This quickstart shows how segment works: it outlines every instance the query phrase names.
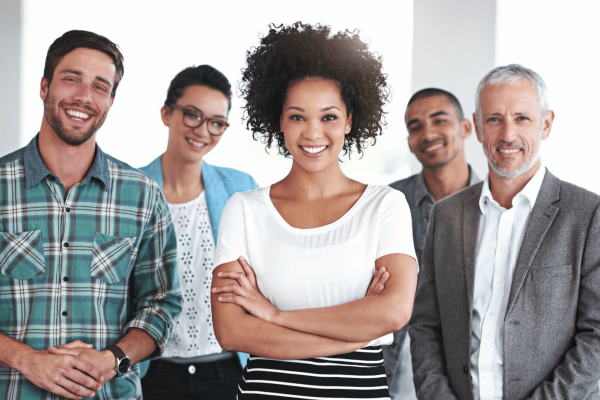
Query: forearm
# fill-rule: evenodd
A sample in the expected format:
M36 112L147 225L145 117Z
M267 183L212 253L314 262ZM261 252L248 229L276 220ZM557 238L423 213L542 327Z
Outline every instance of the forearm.
M239 310L243 312L234 318L228 317L229 321L224 321L223 317L215 316L215 334L221 346L227 350L244 352L259 356L277 359L299 359L328 356L347 353L363 347L367 343L352 343L300 332L285 328L262 320ZM228 307L238 307L233 304Z
M345 304L329 307L281 312L277 315L273 323L293 330L338 340L354 342L370 341L400 329L409 322L412 304L399 304L393 301L393 297L387 297L383 295L367 297Z
M382 293L376 296L369 296L347 303L330 307L280 312L276 315L272 322L291 329L339 340L354 342L369 341L399 330L408 323L412 312L417 279L417 268L413 257L401 254L391 254L380 258L375 262L378 270L385 266L389 274L389 278Z
M20 369L18 361L22 359L22 355L29 351L33 350L31 347L21 342L10 337L0 333L0 366L11 368L18 370Z
M118 347L125 352L131 361L132 365L133 365L145 359L157 349L157 345L154 339L146 332L140 329L132 328L127 333L117 344Z

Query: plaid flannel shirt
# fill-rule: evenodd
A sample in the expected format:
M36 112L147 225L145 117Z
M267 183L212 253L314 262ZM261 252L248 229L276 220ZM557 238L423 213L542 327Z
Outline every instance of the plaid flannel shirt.
M150 357L158 357L164 349L181 308L181 297L176 266L176 238L166 201L156 183L139 171L103 153L97 145L93 162L84 179L67 193L57 177L52 175L40 157L36 137L27 146L0 159L0 332L39 350L77 340L92 344L99 351L119 341L130 328L138 328L148 333L158 344L158 351ZM36 387L16 370L0 366L0 399L57 399L61 397ZM139 370L136 364L126 376L111 379L95 397L102 399L141 399Z

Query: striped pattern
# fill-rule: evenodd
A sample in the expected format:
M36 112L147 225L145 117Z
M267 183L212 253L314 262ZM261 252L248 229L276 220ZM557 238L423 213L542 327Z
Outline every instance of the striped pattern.
M0 159L0 332L39 350L80 339L100 350L120 340L129 328L135 327L146 331L155 339L161 353L170 338L175 316L180 312L180 295L176 265L176 239L165 199L155 183L139 171L105 155L97 148L95 159L86 177L67 194L41 161L35 138L27 147ZM0 399L53 399L58 397L36 387L15 370L0 366ZM103 399L141 399L141 390L138 368L134 366L134 372L108 382L97 397Z
M362 399L380 400L390 399L388 391L386 375L383 365L382 351L380 346L371 346L346 354L299 360L278 360L254 356L250 356L243 375L243 380L239 385L238 400L274 399Z

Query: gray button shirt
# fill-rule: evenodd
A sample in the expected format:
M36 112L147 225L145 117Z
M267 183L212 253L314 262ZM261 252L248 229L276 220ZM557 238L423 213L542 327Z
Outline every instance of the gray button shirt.
M427 190L422 172L390 184L391 187L400 191L404 194L411 210L413 230L413 236L414 244L420 269L422 270L422 256L430 212L435 202ZM410 389L414 392L414 388L403 388L400 381L412 383L412 371L409 367L402 370L402 374L410 374L411 380L404 379L400 380L401 366L401 359L404 355L401 352L402 345L406 336L406 327L394 334L394 342L388 346L383 346L384 360L390 393L392 399L398 398L407 399L406 392L410 393ZM469 165L469 186L481 181ZM406 355L409 361L410 356Z

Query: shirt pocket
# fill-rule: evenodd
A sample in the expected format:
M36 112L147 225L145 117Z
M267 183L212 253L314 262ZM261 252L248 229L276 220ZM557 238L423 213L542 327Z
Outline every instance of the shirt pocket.
M105 235L95 231L90 271L91 275L95 278L103 281L108 284L114 284L120 282L127 274L133 249L136 242L136 237L121 238Z
M2 275L17 279L24 280L30 279L35 276L46 272L42 235L41 229L17 233L0 232L0 268Z

